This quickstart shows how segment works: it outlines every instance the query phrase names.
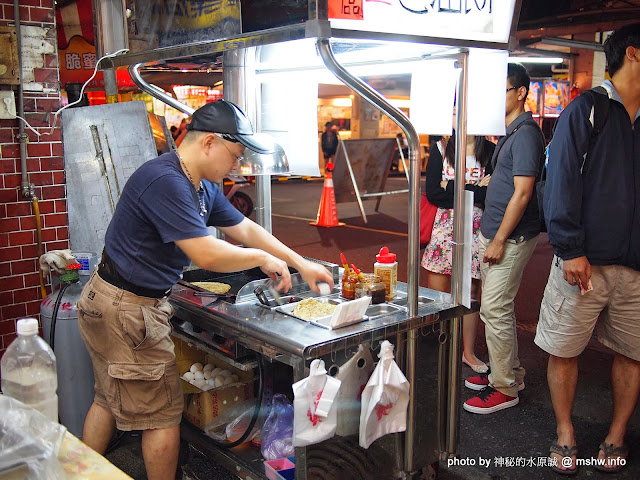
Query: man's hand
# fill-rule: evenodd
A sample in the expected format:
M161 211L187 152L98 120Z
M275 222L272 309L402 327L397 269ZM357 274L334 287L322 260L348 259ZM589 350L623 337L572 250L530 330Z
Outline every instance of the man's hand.
M331 274L324 266L317 263L306 260L303 261L305 262L297 267L304 280L308 283L311 289L316 293L320 293L317 283L327 283L333 291L334 285L333 278Z
M584 256L564 261L563 269L564 279L572 286L578 285L583 289L587 289L591 275L591 266L586 256Z
M278 274L280 277L279 281L275 287L279 291L288 292L291 287L291 279L289 270L286 262L266 252L264 252L266 259L264 263L260 265L260 269L272 279L278 282Z
M483 262L492 265L499 264L503 256L504 252L504 242L499 241L494 238L489 245L486 250L483 257Z

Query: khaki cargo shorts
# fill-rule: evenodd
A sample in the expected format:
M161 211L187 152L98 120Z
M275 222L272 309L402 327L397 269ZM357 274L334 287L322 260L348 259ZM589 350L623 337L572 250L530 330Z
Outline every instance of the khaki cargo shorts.
M95 403L110 410L115 417L117 428L124 431L171 428L180 424L183 408L183 394L176 362L173 343L170 337L171 327L169 321L173 314L173 309L166 299L157 299L138 296L111 285L94 272L90 280L85 286L77 304L79 329L92 360L95 379Z
M563 279L563 260L554 256L548 281L544 292L536 334L535 343L541 348L552 355L565 358L577 357L588 344L595 326L597 325L597 337L600 342L616 352L634 360L640 361L640 321L638 314L640 307L640 272L623 266L592 266L592 274L591 281L593 290L581 295L579 286L572 286Z

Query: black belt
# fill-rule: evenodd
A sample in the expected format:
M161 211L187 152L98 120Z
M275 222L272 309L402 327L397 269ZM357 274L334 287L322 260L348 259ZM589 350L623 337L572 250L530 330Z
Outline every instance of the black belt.
M118 272L116 267L112 260L107 254L105 249L103 249L101 262L99 263L98 270L98 275L106 282L114 286L139 296L151 298L162 298L168 296L172 289L162 290L150 289L136 285L123 278Z

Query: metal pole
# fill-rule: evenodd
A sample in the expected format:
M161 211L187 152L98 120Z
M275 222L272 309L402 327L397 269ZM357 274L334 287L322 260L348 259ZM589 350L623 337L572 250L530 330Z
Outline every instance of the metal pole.
M464 246L465 188L466 167L467 119L468 63L469 50L461 50L457 66L460 70L457 93L455 181L456 187L454 198L453 262L452 267L452 300L455 305L460 305L462 296L462 275ZM447 454L456 454L459 437L459 428L460 400L459 382L461 366L461 330L462 318L458 317L451 320L449 324L449 340L450 340L448 381L449 389L446 450Z
M405 114L391 105L386 98L359 78L351 74L335 59L328 38L318 38L317 43L318 51L326 66L336 77L392 119L406 135L409 147L409 192L408 245L408 274L407 297L408 314L411 319L417 315L417 300L419 272L418 254L419 250L419 219L420 173L419 153L420 149L420 142L417 132ZM410 384L410 399L407 416L407 427L405 433L404 460L404 467L406 472L414 472L413 448L415 433L415 420L416 408L414 400L416 339L413 329L407 335L407 357L405 374Z

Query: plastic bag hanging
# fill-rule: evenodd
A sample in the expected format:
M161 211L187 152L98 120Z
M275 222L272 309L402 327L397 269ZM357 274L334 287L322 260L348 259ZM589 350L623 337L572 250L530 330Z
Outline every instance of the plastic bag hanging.
M405 431L410 385L406 378L394 360L393 345L385 340L381 345L380 359L362 394L362 402L359 435L359 443L361 447L368 448L373 441L387 434Z
M356 353L345 364L340 367L336 377L342 382L336 399L337 407L337 425L336 434L342 436L348 436L357 434L359 430L359 426L361 407L361 401L362 393L370 377L374 367L374 362L370 350L369 342L364 345L360 344Z
M309 377L293 384L294 400L294 414L293 445L297 447L318 443L332 437L335 433L337 422L337 409L334 401L341 384L340 380L327 375L324 362L318 358L311 362Z

